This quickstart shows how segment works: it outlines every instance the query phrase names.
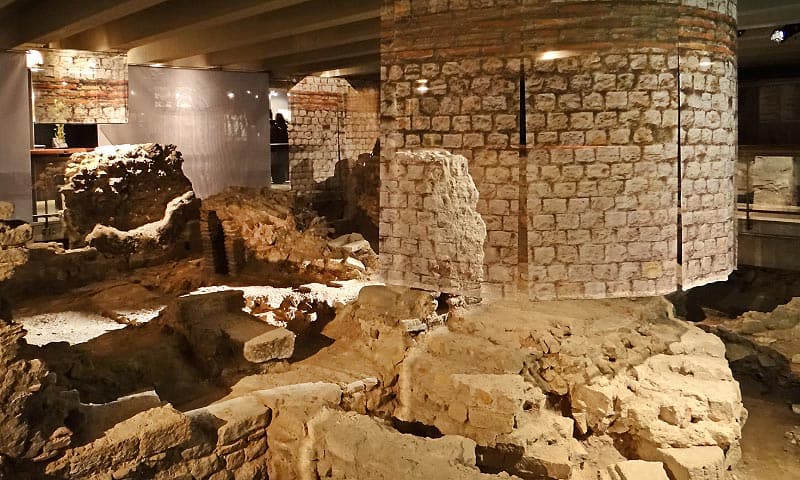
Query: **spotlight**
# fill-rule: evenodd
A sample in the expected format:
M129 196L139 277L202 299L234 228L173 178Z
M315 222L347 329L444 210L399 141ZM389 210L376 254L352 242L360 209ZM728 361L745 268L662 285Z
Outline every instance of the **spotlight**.
M776 29L771 33L770 40L779 44L784 42L793 36L800 32L800 24L789 24L782 27Z

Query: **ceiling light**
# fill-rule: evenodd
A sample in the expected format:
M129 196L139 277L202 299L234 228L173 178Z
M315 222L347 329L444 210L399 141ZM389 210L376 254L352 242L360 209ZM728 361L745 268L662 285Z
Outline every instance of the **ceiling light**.
M772 32L770 36L770 40L779 44L784 42L793 36L800 32L800 24L789 24L779 28L777 28Z
M151 67L158 68L162 68L166 66L166 64L162 63L152 63L148 65Z
M566 50L553 50L551 51L545 51L539 55L538 60L547 61L559 59L577 55L577 52Z
M428 84L428 80L426 79L416 80L417 85L416 90L418 93L423 94L427 93L430 89L427 85Z
M231 91L228 91L227 93L227 97L230 99L234 99L235 97L235 93Z
M41 52L37 50L28 50L26 53L26 63L28 68L32 70L38 71L38 66L44 63L43 57Z

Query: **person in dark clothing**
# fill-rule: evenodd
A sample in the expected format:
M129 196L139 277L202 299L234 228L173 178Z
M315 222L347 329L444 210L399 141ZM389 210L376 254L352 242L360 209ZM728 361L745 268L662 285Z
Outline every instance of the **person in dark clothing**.
M280 184L286 182L289 176L288 167L288 132L288 125L282 114L277 113L274 120L270 120L270 139L272 155L272 179L273 183Z
M281 113L277 113L275 117L274 123L272 124L274 136L271 141L273 143L288 143L288 125Z

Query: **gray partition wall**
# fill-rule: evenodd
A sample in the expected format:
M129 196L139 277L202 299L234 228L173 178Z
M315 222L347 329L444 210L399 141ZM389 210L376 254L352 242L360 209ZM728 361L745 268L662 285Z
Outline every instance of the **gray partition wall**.
M99 125L100 142L112 144L157 142L175 144L185 157L184 171L192 182L196 193L202 198L210 196L229 186L263 187L269 184L270 173L269 120L269 79L266 73L229 72L130 66L129 71L129 116L127 125Z
M31 144L31 123L29 99L28 76L25 53L0 53L0 200L14 202L16 211L15 217L30 222L32 211L31 172L30 150Z

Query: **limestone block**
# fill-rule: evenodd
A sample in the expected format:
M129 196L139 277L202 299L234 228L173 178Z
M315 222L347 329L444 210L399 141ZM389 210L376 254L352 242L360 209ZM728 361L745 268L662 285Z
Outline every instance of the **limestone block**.
M793 157L779 156L756 156L750 168L750 185L754 196L753 203L767 205L795 205L797 198L797 189L800 172L797 168Z
M301 478L329 478L334 471L337 478L368 478L373 480L390 479L424 479L461 480L498 478L493 475L483 474L476 468L475 443L467 438L447 435L437 439L428 439L400 433L370 417L354 413L325 409L309 422L309 441L311 445L310 461L302 465Z
M723 450L716 446L697 446L689 448L659 448L653 455L653 460L663 462L671 477L675 480L725 480L724 457Z
M295 342L295 334L284 328L276 328L244 342L243 354L246 360L256 363L261 363L277 359L287 359L293 354Z
M99 437L102 432L127 419L141 412L162 406L162 402L155 390L151 390L118 398L114 401L102 404L81 404L79 409L82 417L82 426L78 432L81 438L90 439Z
M0 220L8 220L12 218L14 214L15 208L13 203L4 201L0 201Z
M612 465L608 467L608 472L611 480L669 480L665 471L662 463L658 462L649 462L641 460L631 460Z
M5 247L13 247L25 245L27 243L32 239L32 228L30 224L20 221L0 221L0 248Z
M217 446L230 445L256 431L267 427L271 419L271 410L266 406L255 396L249 395L210 405L206 407L188 412L186 414L196 421L210 423L217 426Z
M269 448L267 452L268 458L267 462L270 478L302 478L299 473L302 469L300 452L307 434L307 422L324 407L338 407L342 398L342 389L337 385L328 383L318 382L314 383L297 384L254 392L253 394L263 404L269 407L273 413L273 419L268 428Z
M129 419L117 424L98 439L92 442L67 451L64 456L49 465L47 469L48 473L69 473L68 478L85 478L101 474L118 465L129 462L135 463L173 448L179 448L189 443L192 437L191 421L189 417L168 405L140 413Z

